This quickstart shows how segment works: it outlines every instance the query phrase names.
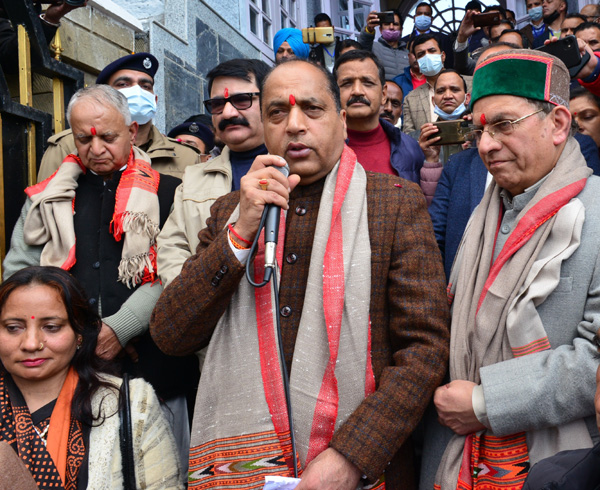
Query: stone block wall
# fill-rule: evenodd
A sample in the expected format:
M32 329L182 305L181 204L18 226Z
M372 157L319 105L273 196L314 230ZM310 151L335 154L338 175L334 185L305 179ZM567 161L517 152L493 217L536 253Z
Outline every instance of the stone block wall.
M90 0L87 7L74 10L62 19L59 31L63 51L61 61L76 67L84 72L84 85L94 84L98 74L107 64L119 58L135 51L136 35L143 34L142 24L134 17L121 9L110 0ZM43 76L33 73L33 82L34 107L49 113L53 112L52 80Z
M149 50L159 61L161 66L155 78L155 91L158 96L158 112L155 118L155 124L161 131L166 132L193 114L204 113L203 100L208 97L206 75L213 67L224 61L235 58L260 58L262 53L241 34L240 0L155 0L145 3L139 0L113 0L119 5L134 14L143 25L148 36Z
M63 51L61 60L82 70L86 86L93 84L98 73L112 61L133 52L147 50L157 57L161 66L155 78L155 92L158 96L158 111L154 121L156 126L165 133L191 115L204 112L202 101L208 97L206 75L218 63L235 58L261 58L261 51L242 35L244 27L240 0L89 0L87 7L74 10L63 19L60 30ZM47 91L52 89L50 81L41 77L34 86L39 87L36 97L38 101L52 101Z
M80 8L72 11L61 22L60 32L63 49L62 57L63 61L84 71L86 84L94 83L97 74L108 64L116 59L131 53L135 50L135 34L142 31L142 26L133 16L123 19L118 12L111 11L114 4L109 1L96 1L90 0L86 8Z

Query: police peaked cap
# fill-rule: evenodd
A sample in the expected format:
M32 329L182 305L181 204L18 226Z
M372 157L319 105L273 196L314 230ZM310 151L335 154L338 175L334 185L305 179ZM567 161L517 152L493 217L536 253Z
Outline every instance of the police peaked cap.
M175 127L168 133L168 137L172 138L176 138L177 136L185 134L197 137L205 143L207 152L211 150L214 146L214 137L211 129L204 124L193 121L191 122L185 122Z
M98 84L107 84L112 75L119 70L132 70L145 73L153 79L159 67L159 63L155 56L149 53L141 52L125 56L111 63L104 68L98 76L96 82Z

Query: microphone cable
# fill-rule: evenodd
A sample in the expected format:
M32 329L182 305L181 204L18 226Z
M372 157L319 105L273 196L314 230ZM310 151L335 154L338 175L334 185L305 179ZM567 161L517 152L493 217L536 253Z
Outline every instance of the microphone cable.
M256 283L252 278L251 267L251 263L257 250L258 241L265 224L267 212L267 206L265 206L261 218L258 230L249 252L246 262L246 278L251 285L256 288L263 287L272 279L273 293L278 349L280 360L280 366L282 377L285 399L286 399L288 420L292 450L293 467L294 477L298 479L297 452L291 402L290 383L287 367L285 361L279 311L279 289L277 283L277 274L276 267L270 268L265 268L263 280L261 283Z

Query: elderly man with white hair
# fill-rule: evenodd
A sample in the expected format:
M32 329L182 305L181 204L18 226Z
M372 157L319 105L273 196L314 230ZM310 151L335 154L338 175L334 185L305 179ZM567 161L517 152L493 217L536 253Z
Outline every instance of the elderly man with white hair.
M27 197L12 235L11 246L3 265L4 280L22 268L33 265L52 265L68 270L79 279L86 291L91 305L96 307L102 318L102 328L99 336L97 354L108 360L116 357L131 339L147 331L150 315L162 288L158 280L156 265L156 236L168 216L179 179L160 174L151 168L149 156L133 145L139 125L132 121L125 96L107 85L95 85L79 90L68 104L67 115L77 147L77 154L69 154L55 173L45 180L25 190Z

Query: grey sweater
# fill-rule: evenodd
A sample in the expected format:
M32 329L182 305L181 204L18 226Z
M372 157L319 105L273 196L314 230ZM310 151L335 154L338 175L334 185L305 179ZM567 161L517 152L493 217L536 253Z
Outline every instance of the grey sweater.
M405 42L399 41L398 48L392 48L381 36L375 43L374 40L375 35L367 32L363 29L360 34L358 41L365 50L372 51L377 57L383 65L385 69L385 76L386 80L391 80L395 77L403 72L405 67L409 66L408 53Z

